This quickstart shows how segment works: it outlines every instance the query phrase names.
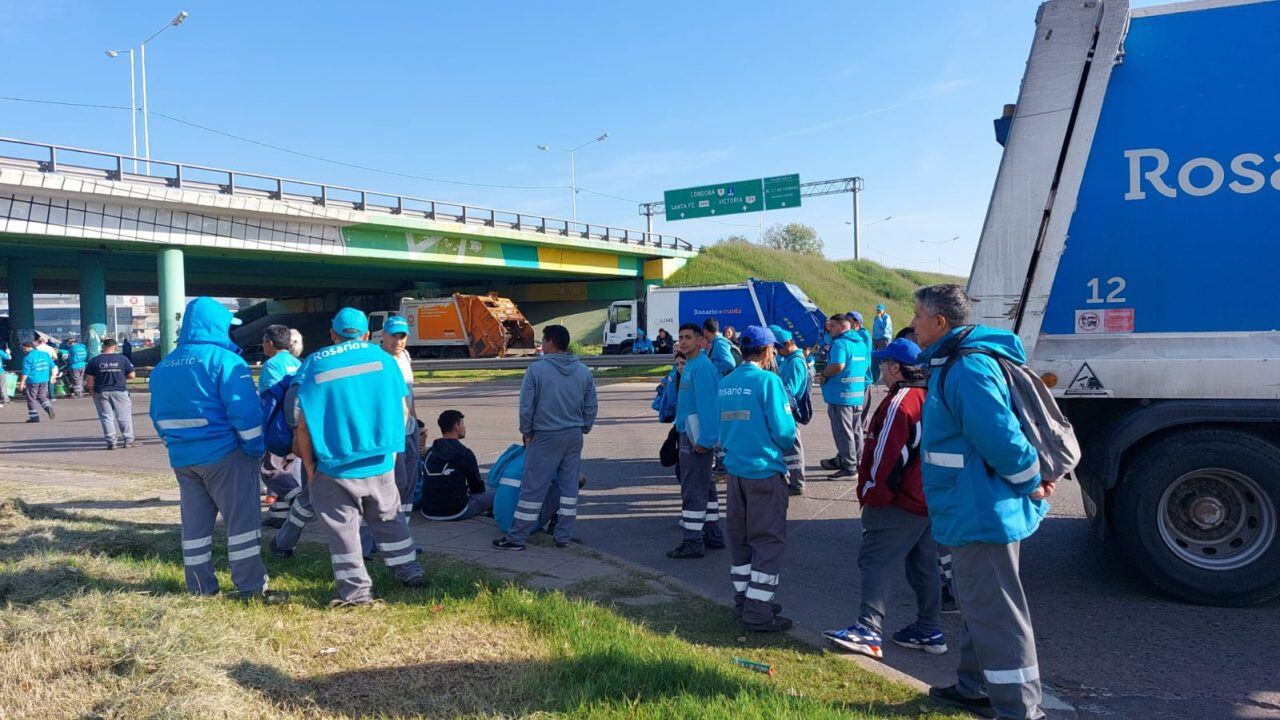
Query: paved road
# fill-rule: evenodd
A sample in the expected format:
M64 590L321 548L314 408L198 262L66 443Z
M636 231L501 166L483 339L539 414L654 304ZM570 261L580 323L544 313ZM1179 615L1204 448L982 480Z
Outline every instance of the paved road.
M1042 673L1053 694L1075 709L1060 715L1088 718L1280 718L1280 603L1245 609L1210 609L1180 604L1156 593L1108 549L1091 541L1076 487L1068 487L1055 498L1054 509L1041 530L1024 544L1023 575L1036 623ZM702 561L669 561L663 553L677 544L679 504L674 479L654 458L667 429L652 420L650 383L601 386L601 419L587 442L589 484L581 507L580 532L589 546L653 567L728 600L727 555L714 552ZM846 625L855 611L857 583L858 510L851 483L816 482L791 504L788 548L779 597L804 633ZM14 404L0 410L0 473L32 473L50 464L166 471L163 449L146 419L147 395L139 394L135 407L142 447L132 451L103 452L89 401L59 400L57 422L26 426L24 409ZM435 411L454 406L467 414L471 445L486 464L515 439L514 408L518 387L513 383L418 387L419 407ZM928 683L948 682L957 656L929 656L889 646L885 662ZM819 406L815 423L803 429L811 466L834 451ZM904 591L890 610L887 625L895 628L913 620L912 603ZM954 638L956 619L946 618L947 629Z

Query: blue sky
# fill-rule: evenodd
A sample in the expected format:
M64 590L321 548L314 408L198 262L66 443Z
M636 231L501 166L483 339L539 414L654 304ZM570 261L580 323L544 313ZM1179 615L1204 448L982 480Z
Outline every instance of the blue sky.
M578 153L579 219L642 229L634 200L660 200L665 189L797 172L803 181L863 176L863 223L893 216L864 230L866 256L895 266L968 273L1000 156L990 124L1004 103L1015 101L1038 3L1028 0L881 2L588 3L584 2L287 2L0 0L0 96L128 106L128 60L105 58L104 49L132 47L183 9L191 18L147 45L150 109L266 143L389 171L467 182L528 187L524 189L475 187L402 178L306 159L152 116L151 157L309 179L563 217L570 215L568 157L536 150L537 143L574 146L607 131L611 137ZM126 153L130 142L128 112L0 101L0 135ZM655 229L704 244L736 232L754 239L763 225L799 221L817 226L833 259L851 256L850 197L808 198L800 209L736 216L726 221L655 222Z

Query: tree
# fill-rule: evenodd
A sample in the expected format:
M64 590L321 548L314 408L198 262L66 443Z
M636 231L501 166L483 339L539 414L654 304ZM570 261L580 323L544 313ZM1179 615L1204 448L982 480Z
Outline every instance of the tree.
M750 242L745 236L737 234L733 234L722 238L715 243L717 245L726 245L750 243Z
M805 254L822 256L823 252L823 243L815 228L801 223L790 223L784 226L777 223L765 230L761 239L761 244L774 249Z

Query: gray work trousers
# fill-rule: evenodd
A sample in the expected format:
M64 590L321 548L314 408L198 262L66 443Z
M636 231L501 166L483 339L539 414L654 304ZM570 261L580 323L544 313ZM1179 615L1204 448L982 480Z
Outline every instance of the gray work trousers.
M302 469L303 478L296 494L292 498L287 515L287 519L272 537L271 544L274 551L285 552L294 550L299 542L302 532L315 516L315 512L310 500L309 485L305 478L305 469ZM360 531L362 557L370 557L375 551L373 537L362 520Z
M906 578L916 597L917 615L916 625L924 634L940 631L941 579L937 571L937 546L932 536L930 519L926 516L918 516L894 506L882 507L864 507L861 512L862 537L858 558L861 580L861 603L858 619L866 627L881 633L886 609L891 599L891 581L895 565L905 561Z
M788 484L791 489L798 490L803 490L805 482L805 458L799 426L798 425L795 440L793 447L783 458L788 470Z
M951 548L955 589L963 623L961 634L957 689L965 696L978 697L986 693L1001 720L1036 720L1045 717L1040 707L1042 696L1034 633L1026 599L1019 577L1019 542L1007 544L972 543Z
M786 522L789 499L786 479L779 473L764 479L742 478L730 473L726 492L728 544L731 554L730 578L735 592L735 608L740 610L743 623L756 624L768 622L776 613L775 599L786 540Z
M52 418L52 403L49 396L50 388L50 382L34 383L27 381L24 386L24 391L28 412L29 419L38 419L41 407Z
M694 452L695 441L685 433L680 433L678 446L679 452L678 466L681 494L681 526L683 530L683 541L702 547L708 542L718 545L724 544L724 537L719 520L719 502L716 486L713 480L713 450L700 454Z
M106 441L113 445L119 442L129 443L134 441L132 414L132 401L128 391L111 390L93 393L93 402L99 418Z
M427 520L436 521L459 521L471 518L493 509L495 490L487 490L481 493L470 495L466 506L459 512L453 515L445 517L440 517L423 515ZM549 497L544 510L544 515L551 504Z
M82 397L84 394L84 381L85 371L83 367L79 369L68 369L66 381L68 392L76 397Z
M263 457L260 468L261 480L271 494L276 498L269 509L266 524L279 528L288 518L291 505L301 492L300 474L295 476L295 468L300 469L301 461L295 458L286 463L286 458L267 453Z
M227 550L233 584L241 593L261 593L266 589L268 578L261 556L256 461L240 450L234 450L217 461L174 469L180 492L181 535L186 584L190 592L203 595L216 594L219 590L212 560L213 535L216 517L220 513L224 520L227 536Z
M860 420L862 406L856 406L827 404L827 412L836 448L836 461L841 469L856 473L862 446L862 426Z
M335 579L340 599L349 602L364 602L372 599L372 581L364 565L359 520L364 519L383 554L382 560L399 581L407 581L422 577L425 572L418 561L407 521L399 511L399 495L392 470L375 476L355 479L338 479L319 472L309 482L310 499L315 512L326 527Z
M413 512L414 494L419 476L419 465L421 456L417 423L415 419L413 432L406 435L404 449L398 456L395 468L395 480L400 500L400 512L407 517Z
M578 505L578 485L584 436L580 428L558 431L535 431L526 447L525 462L519 499L507 537L511 543L524 544L535 529L554 476L559 478L559 506L554 534L556 542L566 543L572 540Z
M4 362L0 360L0 405L6 404L10 402L10 397L8 393L7 373L4 368Z

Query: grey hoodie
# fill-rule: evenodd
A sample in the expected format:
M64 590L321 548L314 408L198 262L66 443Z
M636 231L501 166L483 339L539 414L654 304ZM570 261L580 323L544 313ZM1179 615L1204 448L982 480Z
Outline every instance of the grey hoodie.
M574 355L559 353L547 354L530 365L523 379L520 396L519 428L522 435L541 431L546 432L579 429L588 434L595 421L598 408L594 379L589 369Z

